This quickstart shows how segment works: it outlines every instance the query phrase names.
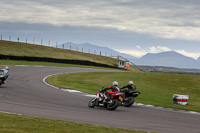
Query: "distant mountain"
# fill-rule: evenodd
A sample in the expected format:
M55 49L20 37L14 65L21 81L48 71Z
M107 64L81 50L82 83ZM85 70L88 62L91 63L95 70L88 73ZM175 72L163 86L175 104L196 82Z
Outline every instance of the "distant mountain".
M110 56L108 57L115 56L122 56L126 58L137 59L136 57L123 53L121 53L117 51L111 49L107 47L103 47L95 45L89 43L75 44L77 43L67 42L68 43L61 44L56 47L61 48L63 48L64 45L64 49L69 49L81 52L95 54L100 55L100 54L104 56Z
M149 53L145 55L141 58L136 60L133 60L136 65L140 65L153 66L163 66L170 67L183 68L187 68L200 69L200 63L196 60L194 59L183 55L175 52L174 51L171 51L167 52L163 52L155 54Z
M200 62L200 57L196 60Z

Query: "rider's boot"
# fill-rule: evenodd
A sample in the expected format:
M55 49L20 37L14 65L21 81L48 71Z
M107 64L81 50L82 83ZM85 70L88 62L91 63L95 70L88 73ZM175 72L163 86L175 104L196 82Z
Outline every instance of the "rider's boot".
M105 102L109 103L113 101L110 99L110 96L105 96L105 98L104 102Z

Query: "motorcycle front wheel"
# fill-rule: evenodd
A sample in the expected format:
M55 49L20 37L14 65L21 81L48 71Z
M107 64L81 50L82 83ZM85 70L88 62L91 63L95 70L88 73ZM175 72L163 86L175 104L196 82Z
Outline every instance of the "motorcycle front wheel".
M94 98L90 100L88 104L89 107L91 108L95 107L96 103L96 98Z
M107 104L108 111L109 110L115 110L119 105L119 101L117 99L113 99L112 102L112 103Z
M0 87L3 83L3 80L1 78L0 81Z
M128 101L127 99L124 103L125 108L126 107L130 107L135 101L134 97L128 97Z

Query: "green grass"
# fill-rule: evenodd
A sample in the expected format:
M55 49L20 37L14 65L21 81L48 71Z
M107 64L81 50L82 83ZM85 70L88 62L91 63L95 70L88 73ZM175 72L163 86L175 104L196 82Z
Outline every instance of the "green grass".
M33 133L95 133L93 132L104 133L116 132L123 133L143 133L139 131L137 131L129 130L111 127L98 126L94 125L77 123L64 121L59 120L55 120L43 118L34 117L28 116L16 115L12 114L0 113L0 132L3 133L28 133L26 132Z
M103 85L104 86L110 86L114 80L119 81L119 87L127 84L129 80L133 80L137 87L137 90L141 92L140 96L136 98L136 102L141 103L173 108L180 109L196 111L200 112L200 84L200 75L180 74L175 74L153 73L130 72L89 72L87 73L74 73L58 75L53 76L48 78L47 82L55 86L64 88L68 88L78 90L92 94L96 94L96 91L101 89ZM177 105L172 105L173 99L173 94L189 95L189 105L185 106Z
M118 60L116 59L104 56L97 55L79 52L65 49L56 48L45 46L38 45L32 44L22 43L7 41L0 40L0 54L5 55L23 56L40 57L44 57L60 59L68 59L81 60L85 60L100 63L109 65L113 66L117 66L117 62ZM135 71L133 70L138 70L133 67L130 67L130 70Z

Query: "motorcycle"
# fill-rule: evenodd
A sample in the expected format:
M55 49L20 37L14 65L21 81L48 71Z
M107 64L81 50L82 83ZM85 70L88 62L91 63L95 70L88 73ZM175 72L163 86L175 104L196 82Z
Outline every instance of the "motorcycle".
M135 101L135 97L139 96L140 94L141 93L135 90L121 90L122 94L123 92L125 96L124 95L124 99L122 103L121 104L126 107L129 107L133 105Z
M6 72L6 75L4 69L0 69L0 86L5 83L6 78L7 80L8 75Z
M119 102L121 103L123 101L124 93L108 92L110 96L110 101L106 101L105 98L106 97L105 93L101 93L100 91L97 91L96 97L90 100L88 104L89 107L92 108L96 106L99 107L104 107L108 109L109 110L114 110L119 106Z

